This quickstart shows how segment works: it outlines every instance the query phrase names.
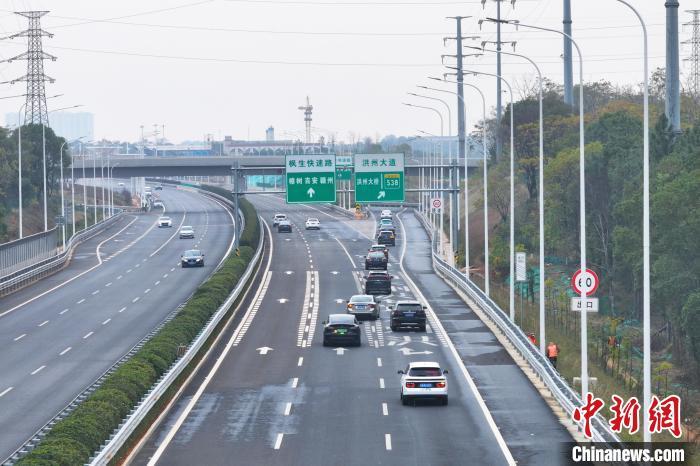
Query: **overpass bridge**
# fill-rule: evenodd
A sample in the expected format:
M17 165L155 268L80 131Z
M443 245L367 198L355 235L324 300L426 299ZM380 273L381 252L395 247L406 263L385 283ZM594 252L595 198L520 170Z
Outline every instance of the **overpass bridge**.
M129 155L120 155L108 157L73 156L74 167L69 167L77 178L93 177L93 167L95 167L95 176L100 177L102 172L108 178L110 170L112 178L148 177L191 176L231 176L231 168L238 162L239 169L249 171L250 175L266 174L271 175L284 173L284 156L205 156L183 157L145 157ZM428 166L450 168L447 155L444 156L443 164L428 163L429 157L422 158L414 155L406 157L405 171L407 175L417 175L420 168ZM468 158L468 169L475 169L480 166L481 158ZM457 165L463 176L464 164L464 159L458 159Z

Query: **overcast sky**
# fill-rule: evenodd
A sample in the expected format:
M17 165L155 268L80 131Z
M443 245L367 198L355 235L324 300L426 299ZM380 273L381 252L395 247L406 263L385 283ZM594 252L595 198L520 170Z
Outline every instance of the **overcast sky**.
M446 16L474 16L464 21L463 35L480 34L486 41L495 39L495 25L485 23L480 32L477 19L495 15L496 2L488 0L484 10L480 1L381 0L210 0L119 0L18 0L0 2L0 34L9 35L26 27L26 21L11 12L21 10L50 10L41 25L56 36L44 39L44 50L58 57L56 62L45 61L45 72L57 81L47 85L47 95L62 93L66 96L50 101L50 109L79 104L96 116L95 136L136 141L142 125L164 124L168 140L202 139L207 132L219 137L262 139L267 126L274 125L278 139L303 137L303 114L298 108L308 95L314 108L313 126L317 135L334 133L337 140L349 141L354 137L416 134L417 129L439 133L439 120L433 112L401 106L402 100L422 105L441 104L405 95L419 84L432 84L425 77L443 75L440 54L456 54L454 41L443 46L443 36L455 35L455 22ZM573 34L584 54L584 80L606 80L623 85L642 82L641 31L634 13L615 0L572 0ZM518 40L516 51L537 60L547 78L562 82L562 40L555 34L504 27L503 40ZM513 10L509 1L502 4L502 17L541 26L561 29L562 0L518 0ZM665 65L664 0L629 0L639 9L649 27L650 69ZM512 80L533 79L534 70L519 59L504 56L503 74ZM7 59L26 50L26 38L0 41L0 58ZM24 75L27 62L0 63L0 80L5 81ZM465 67L495 73L495 56L465 59ZM488 93L491 106L495 101L495 80L487 78L468 78ZM680 0L680 22L689 21L686 9L700 8L700 0ZM481 107L476 95L467 90L467 102L474 105L467 123L474 124ZM17 110L23 99L0 100L0 114ZM23 82L14 85L2 84L1 97L24 93ZM689 38L690 31L681 29L681 40ZM579 71L574 67L575 83ZM682 57L690 51L681 49Z

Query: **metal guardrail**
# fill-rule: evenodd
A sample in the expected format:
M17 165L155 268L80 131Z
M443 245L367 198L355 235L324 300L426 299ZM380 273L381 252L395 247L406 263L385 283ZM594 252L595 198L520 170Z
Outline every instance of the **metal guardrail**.
M118 220L123 212L120 208L116 214L106 220L102 221L87 228L72 236L68 242L65 251L50 258L39 262L1 277L0 278L0 297L11 293L31 282L60 270L69 260L72 255L74 248L86 240L91 238Z
M416 216L428 233L431 240L432 260L434 269L446 280L466 294L476 303L499 328L546 386L563 409L570 417L577 407L584 406L580 396L552 366L546 358L530 343L522 329L509 319L504 311L477 286L462 273L442 259L437 253L437 236L427 220L421 213L414 211ZM618 445L622 443L620 439L610 428L606 420L599 413L592 420L593 441Z
M226 300L211 317L207 324L197 336L184 355L175 361L171 367L142 398L138 404L130 413L127 419L123 421L97 454L90 461L90 465L107 465L116 455L153 408L173 383L194 359L228 311L231 306L244 290L257 265L262 258L265 229L261 228L260 238L256 251L243 276ZM258 221L262 224L262 220L258 216Z
M57 227L53 227L52 229L34 234L23 238L0 244L0 275L5 276L34 265L47 259L50 259L58 254L58 240Z

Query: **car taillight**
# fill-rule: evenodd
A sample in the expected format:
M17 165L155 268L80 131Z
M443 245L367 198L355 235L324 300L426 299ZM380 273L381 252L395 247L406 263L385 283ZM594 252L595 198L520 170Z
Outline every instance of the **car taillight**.
M413 382L406 382L405 386L407 387L405 388L415 388L415 383Z
M445 382L436 382L435 386L438 388L445 388L446 384Z

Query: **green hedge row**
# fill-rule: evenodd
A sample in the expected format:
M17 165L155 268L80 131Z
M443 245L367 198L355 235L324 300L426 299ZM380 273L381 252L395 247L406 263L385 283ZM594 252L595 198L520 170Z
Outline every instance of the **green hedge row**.
M253 248L257 247L260 233L260 225L257 219L257 212L251 203L243 197L239 197L239 207L243 214L245 222L246 228L241 234L240 243L241 246L248 246ZM217 186L203 185L201 189L206 190L226 198L233 202L233 195L227 190ZM249 224L254 226L252 228L248 228Z
M240 255L232 254L227 258L221 268L200 286L176 317L168 323L129 360L108 377L99 389L65 419L56 424L40 444L16 464L24 466L43 466L80 465L85 464L148 390L176 359L177 350L180 345L189 345L237 284L254 254L254 249L258 243L260 230L255 209L248 201L243 200L240 205L245 217L246 226L242 234Z

